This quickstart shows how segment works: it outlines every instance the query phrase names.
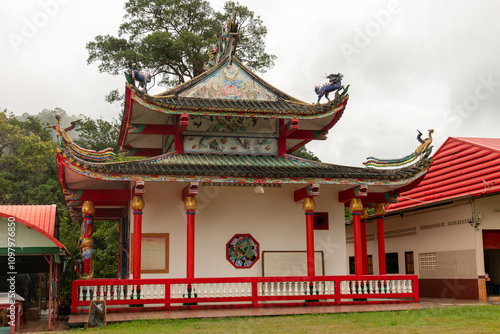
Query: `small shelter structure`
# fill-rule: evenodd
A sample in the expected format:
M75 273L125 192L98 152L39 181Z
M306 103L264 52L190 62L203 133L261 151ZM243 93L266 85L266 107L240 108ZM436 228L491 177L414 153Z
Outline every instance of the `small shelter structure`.
M53 205L0 205L0 212L0 264L1 268L7 268L6 275L10 278L23 274L48 273L48 307L49 313L48 330L55 320L59 298L59 283L61 268L61 259L69 254L66 248L58 239L57 205ZM10 292L10 284L5 292ZM39 295L41 290L41 284L39 284Z

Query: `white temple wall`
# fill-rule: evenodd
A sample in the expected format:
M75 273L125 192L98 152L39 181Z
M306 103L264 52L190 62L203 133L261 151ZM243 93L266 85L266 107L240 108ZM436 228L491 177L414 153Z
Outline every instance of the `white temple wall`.
M294 203L293 198L294 191L306 185L283 185L279 187L265 187L265 194L254 194L254 187L200 186L197 197L198 205L195 217L195 277L249 277L262 276L262 251L306 251L306 229L305 216L301 203ZM169 272L160 274L141 274L143 278L156 277L182 278L186 276L186 215L181 197L182 190L188 183L168 182L146 182L145 203L142 233L169 233ZM346 260L344 214L343 204L337 202L339 187L322 185L320 189L320 196L315 198L316 206L315 212L329 212L329 230L315 230L315 251L323 251L325 275L346 275ZM250 269L236 269L226 258L226 244L234 235L249 233L260 245L260 258ZM133 234L133 216L131 211L131 231Z

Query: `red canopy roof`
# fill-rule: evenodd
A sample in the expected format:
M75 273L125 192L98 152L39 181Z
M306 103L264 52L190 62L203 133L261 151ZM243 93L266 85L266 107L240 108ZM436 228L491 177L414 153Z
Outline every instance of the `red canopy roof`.
M410 208L447 200L470 196L475 197L500 192L500 139L486 138L459 138L450 137L446 141L434 155L432 165L419 186L400 195L398 203L391 203L387 208L387 212Z
M67 251L64 245L60 241L55 238L55 226L57 206L54 204L52 205L0 205L0 216L7 218L14 217L16 221L28 227L33 229L47 237L57 245L61 249Z

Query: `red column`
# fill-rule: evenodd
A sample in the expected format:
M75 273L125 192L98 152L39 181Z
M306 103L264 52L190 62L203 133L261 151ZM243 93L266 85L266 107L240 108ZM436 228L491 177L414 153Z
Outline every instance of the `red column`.
M377 227L378 249L379 275L386 275L386 267L385 248L384 225L384 220L385 208L383 203L377 203L375 207L375 213L377 216Z
M361 200L358 198L353 198L350 203L350 209L353 216L353 224L354 242L355 264L355 275L363 275L362 247L361 226L361 211L363 208Z
M306 234L307 256L307 268L308 276L315 276L315 265L314 242L314 225L313 218L315 206L314 198L309 197L304 199L303 208L305 212L306 218Z
M94 205L92 201L85 201L82 207L83 221L81 227L81 241L80 246L83 258L83 265L82 272L78 272L81 279L92 279L93 275L93 241L92 237L93 223L93 215L95 211Z
M367 210L363 207L360 218L361 218L361 223L360 221L361 229L361 235L362 257L362 263L363 269L362 274L367 276L368 272L367 249L367 235L366 224L366 220L368 216Z
M195 239L195 211L197 207L197 202L195 196L187 196L184 204L187 216L187 245L186 254L187 258L186 271L186 278L194 278L194 265L195 261L194 257Z
M145 203L142 195L136 195L132 198L131 205L133 210L134 220L134 225L133 248L133 279L141 279L141 252L142 230L142 216Z

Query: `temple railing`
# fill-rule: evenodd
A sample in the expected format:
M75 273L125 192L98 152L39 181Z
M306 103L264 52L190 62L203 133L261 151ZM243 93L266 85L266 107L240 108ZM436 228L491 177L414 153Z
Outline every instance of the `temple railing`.
M105 300L107 305L129 307L138 306L163 307L167 310L184 305L207 305L214 304L244 307L258 307L262 306L311 303L318 303L322 305L333 305L359 303L403 302L418 302L418 277L414 275L371 275L357 276L344 276L286 277L251 277L205 278L184 279L178 278L150 279L109 279L75 280L72 284L72 313L87 312L91 300Z

